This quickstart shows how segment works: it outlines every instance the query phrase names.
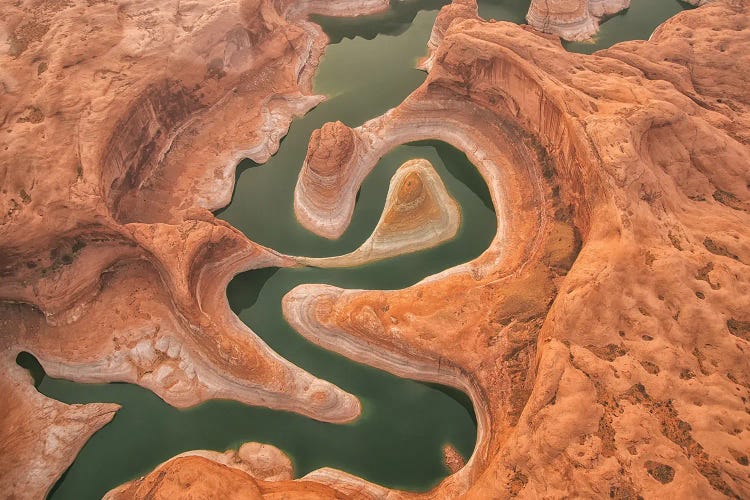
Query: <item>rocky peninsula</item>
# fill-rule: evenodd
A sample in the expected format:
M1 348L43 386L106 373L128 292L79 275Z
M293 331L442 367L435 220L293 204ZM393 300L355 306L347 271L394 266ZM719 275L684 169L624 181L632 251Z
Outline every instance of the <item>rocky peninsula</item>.
M532 0L527 17L529 25L540 31L557 35L566 40L584 40L589 38L599 30L599 24L602 19L616 14L628 8L631 0L575 0L571 1L561 0Z
M454 237L458 232L461 221L460 207L447 191L441 179L428 160L416 159L404 163L396 172L390 182L383 212L372 234L359 248L348 254L334 257L320 258L296 257L296 261L304 265L319 267L349 267L377 261L393 256L431 248ZM300 201L307 198L301 191L300 187L321 179L303 167L296 198ZM333 227L330 223L335 221L319 213L317 219L323 223L316 225L308 215L304 219L313 232L321 231L321 227ZM334 182L332 190L339 195L339 189ZM321 187L314 190L321 193L326 189ZM306 209L300 204L300 212Z

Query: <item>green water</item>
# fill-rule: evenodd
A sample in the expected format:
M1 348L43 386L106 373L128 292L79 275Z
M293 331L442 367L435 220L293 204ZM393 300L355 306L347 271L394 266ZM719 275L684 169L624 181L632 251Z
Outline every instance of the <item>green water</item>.
M590 41L582 42L567 42L563 44L568 51L590 54L594 52L611 46L622 41L633 40L648 40L656 27L672 16L682 11L694 7L689 4L676 0L631 0L630 8L610 18L601 24L599 33Z
M590 40L583 42L563 42L563 46L569 51L590 54L598 50L604 49L622 41L635 40L647 40L651 35L656 27L672 16L684 10L695 7L679 0L631 0L630 8L613 16L600 25L600 31ZM503 20L522 24L526 23L525 17L531 0L479 0L479 14L485 19Z
M478 4L479 10L479 15L483 18L488 20L493 19L500 21L504 21L513 22L519 24L526 24L526 14L529 8L530 0L479 0Z
M285 253L315 256L335 255L350 252L370 235L382 210L389 179L402 162L417 157L430 159L451 193L462 205L464 223L457 238L435 249L346 270L315 270L261 269L237 276L226 291L233 311L275 350L292 362L358 396L364 405L362 419L347 425L324 424L295 414L247 406L229 401L212 401L188 410L173 409L149 391L130 384L79 384L40 376L39 391L67 403L115 402L124 406L112 422L93 436L50 495L56 499L96 499L109 489L145 473L176 454L193 449L226 450L251 440L275 444L292 457L298 477L321 466L338 468L386 486L425 491L448 473L441 461L441 445L451 442L468 460L476 440L476 423L469 399L458 391L403 379L356 363L310 344L287 325L281 314L281 297L301 283L327 283L347 288L392 289L408 286L425 277L474 258L487 247L495 232L495 217L486 184L461 152L441 142L424 142L400 146L384 157L362 186L350 228L337 242L319 238L301 228L293 217L292 194L311 132L327 121L339 120L354 127L398 104L425 79L425 74L413 68L423 54L437 11L448 0L415 0L398 3L387 13L354 20L316 18L332 39L315 80L315 92L327 95L329 99L293 124L277 155L261 167L247 160L239 164L232 205L216 213L254 240ZM523 23L529 0L487 1L480 2L480 13L486 17ZM634 9L622 18L631 19Z

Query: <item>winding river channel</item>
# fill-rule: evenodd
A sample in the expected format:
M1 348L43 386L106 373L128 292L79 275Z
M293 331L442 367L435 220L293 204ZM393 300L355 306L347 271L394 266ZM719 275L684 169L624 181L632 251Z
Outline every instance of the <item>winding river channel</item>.
M363 416L352 424L340 425L322 423L291 413L246 406L232 401L212 401L187 410L174 409L149 391L130 384L77 384L40 375L38 388L45 395L68 403L117 402L123 407L112 422L95 434L51 493L52 499L97 499L113 487L145 473L176 454L193 449L226 450L251 440L273 444L291 456L298 477L320 467L334 467L386 486L411 490L427 490L449 473L442 462L442 446L449 442L468 460L476 441L476 423L469 399L459 391L403 379L354 362L309 343L287 324L281 314L281 299L289 290L302 283L326 283L345 288L390 289L407 287L428 276L477 257L487 248L496 231L496 219L485 183L463 153L442 142L425 142L402 145L383 157L361 188L351 225L339 240L329 242L306 231L294 220L293 191L312 131L329 121L340 120L353 128L397 105L424 80L425 74L413 68L424 52L438 9L449 1L409 0L397 4L387 13L354 20L316 18L332 39L315 80L315 91L329 98L301 119L294 121L277 154L263 166L245 160L239 164L233 202L216 214L259 243L291 255L332 256L353 251L371 234L383 208L390 178L403 161L423 157L432 163L452 196L461 204L463 223L456 238L436 248L350 269L260 269L236 276L227 291L231 307L240 318L282 356L306 370L361 398ZM630 12L606 23L596 44L569 44L568 49L589 52L625 38L646 38L657 24L684 7L675 0L656 2L669 7L649 11L652 0L634 0ZM480 0L480 14L487 18L523 22L529 0Z

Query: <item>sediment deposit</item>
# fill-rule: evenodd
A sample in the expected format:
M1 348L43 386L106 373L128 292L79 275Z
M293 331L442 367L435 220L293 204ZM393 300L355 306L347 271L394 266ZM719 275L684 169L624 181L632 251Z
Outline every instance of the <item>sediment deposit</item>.
M284 298L284 315L306 338L357 360L403 376L450 385L469 393L478 417L478 443L465 466L423 495L394 491L327 467L295 481L265 481L203 456L180 457L117 491L117 498L174 498L187 495L405 498L609 497L614 498L744 498L750 496L750 302L750 97L750 7L742 2L720 0L674 17L657 29L649 41L625 42L591 56L567 53L556 39L513 24L478 20L472 0L458 0L440 15L425 83L396 108L356 129L333 123L314 135L294 204L302 223L331 238L347 229L359 185L381 157L400 143L438 138L464 151L486 180L497 214L498 232L489 249L476 260L428 278L402 291L362 291L311 284L296 288ZM39 96L63 88L59 80L21 92L12 85L76 67L57 60L37 64L38 34L61 32L19 22L10 29L17 54L6 67L2 105L14 139L1 153L6 165L30 158L31 174L5 167L2 296L3 394L21 410L0 414L0 456L16 459L2 468L1 491L44 494L89 434L113 416L112 405L61 406L35 393L28 375L12 363L19 349L35 353L49 373L137 381L176 403L223 389L278 407L306 404L310 388L287 383L307 375L274 356L231 315L222 292L232 273L251 267L293 265L294 261L250 242L203 210L228 199L226 150L260 159L276 146L268 122L308 108L312 101L281 83L304 81L312 67L302 64L301 80L280 78L276 96L255 102L244 93L269 88L250 84L224 96L225 114L213 114L203 104L213 86L197 96L170 83L141 101L126 93L118 99L140 103L133 122L103 120L114 111L103 101L80 103L86 89L55 99L76 111L49 113ZM357 412L349 396L328 385L315 395L314 417L343 420ZM255 26L272 39L268 26L296 26L264 2L246 2ZM304 33L278 44L281 74L298 46L311 40ZM200 135L179 117L161 117L164 109L202 117ZM60 448L35 460L49 435L62 436ZM19 420L18 411L49 407L43 418ZM36 153L43 137L60 147L52 157ZM239 113L232 106L268 104L267 113ZM186 366L212 383L190 387ZM166 364L172 370L163 376L136 367ZM162 23L138 22L152 36ZM90 85L125 85L107 76ZM211 83L225 90L233 72ZM127 47L135 51L141 38L129 37ZM106 37L118 38L129 31L108 30Z
M298 257L294 259L304 265L319 267L351 267L434 247L454 237L457 233L461 223L460 206L451 196L429 160L417 159L404 163L396 172L390 182L383 212L371 236L358 248L349 254L325 258L312 258Z

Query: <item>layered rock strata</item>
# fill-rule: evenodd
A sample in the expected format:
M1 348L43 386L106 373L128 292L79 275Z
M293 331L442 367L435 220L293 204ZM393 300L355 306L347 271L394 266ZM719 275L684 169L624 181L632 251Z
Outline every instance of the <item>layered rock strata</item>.
M404 163L396 172L390 182L383 212L371 236L358 248L349 254L325 258L312 258L298 257L294 259L304 265L319 267L350 267L373 262L394 256L431 248L456 236L461 223L461 213L459 204L451 197L437 172L428 160L416 159Z
M154 473L113 490L105 495L105 500L123 500L135 498L148 498L152 500L172 500L178 498L226 498L247 500L300 498L301 499L343 499L347 497L329 487L311 481L269 481L255 477L245 471L202 456L189 456L176 458L158 467Z
M314 131L309 142L307 154L302 169L303 175L299 176L294 195L294 206L296 217L303 226L319 235L333 239L338 238L343 232L345 228L339 221L344 215L330 212L338 206L335 202L342 188L341 179L341 165L351 162L357 155L355 137L351 129L341 122L328 122L320 129Z
M446 32L454 20L459 20L474 17L478 17L478 3L474 0L454 0L439 11L432 29L430 37L427 44L427 49L428 55L418 63L418 67L428 72L432 65L434 53L442 42Z
M604 19L626 9L630 6L630 0L532 0L526 18L530 26L542 32L557 35L566 40L584 40L589 38L598 31L600 22Z
M69 465L89 435L112 418L116 405L64 405L39 395L14 360L21 350L34 354L49 375L81 382L131 382L147 387L174 406L190 406L213 397L299 412L322 421L343 422L356 418L360 410L356 398L307 373L275 354L230 311L224 289L234 274L259 267L297 265L292 260L253 243L208 212L230 202L236 161L246 156L262 163L275 151L292 118L313 108L322 98L311 94L311 78L327 40L318 26L305 20L308 14L354 15L387 9L387 0L305 2L250 0L223 2L72 2L20 2L4 5L0 31L0 180L0 385L7 403L0 412L0 490L5 497L42 497Z
M209 468L222 473L228 478L243 478L247 486L239 486L238 491L248 490L257 493L252 486L257 485L257 481L268 482L291 481L293 477L293 466L290 459L280 450L272 445L250 442L242 445L237 451L229 450L223 453L209 450L196 450L183 453L156 468L168 475L176 476L178 481L186 476L186 470L195 467L197 474L210 463ZM110 491L104 496L104 500L114 500L120 498L130 498L139 495L138 491L147 491L154 486L148 479L142 478L122 485ZM168 498L170 492L165 490L164 482L168 484L175 479L168 477L166 481L162 478L157 498ZM220 486L226 491L232 491L235 486L231 480ZM246 478L238 474L229 472L220 466L246 473L250 477ZM181 463L175 472L175 462ZM183 460L194 456L197 460ZM181 497L187 493L183 491L177 495ZM211 496L216 498L216 492L212 492ZM257 495L251 498L261 497Z
M42 498L45 492L39 485L49 483L50 479L60 477L75 458L79 451L93 434L113 419L120 405L100 403L81 405L68 405L46 397L36 391L30 374L15 363L15 356L6 349L5 339L0 338L3 374L0 378L0 392L4 398L0 415L0 424L2 440L0 451L0 492L9 499L12 492L19 492L18 498Z

